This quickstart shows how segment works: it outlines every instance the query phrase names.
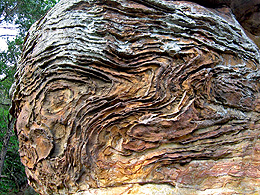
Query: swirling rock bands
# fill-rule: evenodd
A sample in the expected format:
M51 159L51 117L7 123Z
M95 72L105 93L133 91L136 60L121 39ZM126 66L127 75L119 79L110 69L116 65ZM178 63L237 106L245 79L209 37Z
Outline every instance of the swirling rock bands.
M104 189L117 188L131 194L129 185L135 186L141 184L170 185L174 194L176 185L184 189L203 190L224 188L228 191L239 190L234 186L237 179L243 180L247 184L259 178L258 158L259 146L259 50L246 35L231 13L208 9L193 3L173 1L157 1L147 0L142 2L121 0L97 1L87 1L75 0L70 2L62 1L30 29L24 47L13 90L13 114L17 117L16 128L20 143L20 154L31 185L43 194L51 194L74 193L82 191L95 194L95 188ZM224 179L231 185L224 186Z

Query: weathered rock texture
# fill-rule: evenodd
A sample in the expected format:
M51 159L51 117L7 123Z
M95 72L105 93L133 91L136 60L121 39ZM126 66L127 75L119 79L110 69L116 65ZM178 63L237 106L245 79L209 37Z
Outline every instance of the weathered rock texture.
M164 0L84 0L63 0L42 19L31 28L26 39L13 90L13 103L12 112L17 118L16 129L20 144L20 154L30 183L40 194L205 194L250 194L259 193L260 185L260 135L259 49L247 36L229 8L225 7L216 9L206 8L196 3Z

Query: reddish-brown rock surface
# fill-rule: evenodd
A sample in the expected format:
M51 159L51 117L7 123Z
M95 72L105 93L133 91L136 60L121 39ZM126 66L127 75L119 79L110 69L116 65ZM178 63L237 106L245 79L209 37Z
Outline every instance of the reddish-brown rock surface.
M254 16L241 16L236 13L236 0L221 7L221 1L212 1L210 5L198 1L201 5L192 2L161 0L94 0L63 0L31 28L25 41L23 52L12 91L13 101L12 114L17 117L16 130L19 139L21 160L25 166L29 182L40 194L189 194L258 194L260 189L260 117L259 49L248 36L255 37L259 36L248 21L255 21ZM247 31L247 35L233 14L232 10Z

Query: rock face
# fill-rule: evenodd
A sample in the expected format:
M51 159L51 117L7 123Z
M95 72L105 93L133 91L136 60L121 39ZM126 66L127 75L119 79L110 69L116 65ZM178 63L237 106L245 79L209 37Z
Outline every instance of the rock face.
M224 6L229 7L234 14L236 18L245 30L247 34L258 46L260 49L260 19L259 21L260 15L260 0L192 0L192 1L208 7L214 7L212 8L220 7Z
M260 117L259 49L246 34L229 8L225 7L215 9L207 8L193 2L161 0L84 0L63 0L31 28L25 41L23 52L12 92L13 99L12 114L17 117L16 130L19 139L21 161L25 165L29 183L41 194L190 194L250 194L259 193L260 185Z

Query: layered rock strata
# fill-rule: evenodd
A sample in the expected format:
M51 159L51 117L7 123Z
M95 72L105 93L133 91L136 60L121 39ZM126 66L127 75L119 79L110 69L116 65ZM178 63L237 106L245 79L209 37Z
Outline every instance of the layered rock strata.
M41 194L208 194L253 194L259 192L260 184L260 135L259 49L247 35L228 7L213 9L191 2L160 0L70 0L62 0L39 21L30 30L25 41L23 52L12 90L13 104L11 112L17 118L16 130L19 140L21 161L25 165L29 183Z

